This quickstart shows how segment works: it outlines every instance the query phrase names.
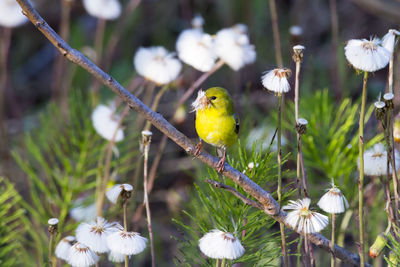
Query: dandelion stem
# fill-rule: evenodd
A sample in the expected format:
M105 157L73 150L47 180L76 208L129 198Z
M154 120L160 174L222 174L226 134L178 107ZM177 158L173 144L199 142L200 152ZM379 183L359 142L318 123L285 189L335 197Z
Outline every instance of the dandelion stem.
M359 194L359 216L360 248L359 255L360 253L360 267L364 267L365 264L364 239L363 207L364 203L363 195L364 173L364 127L365 109L367 94L367 88L368 72L364 72L363 83L362 96L360 116L359 127L359 150L360 168L358 188Z
M392 55L389 62L389 66L388 81L388 89L389 93L393 93L393 72L394 58L394 54L392 54Z
M226 263L226 259L224 258L223 257L221 267L225 267Z
M124 230L127 231L127 205L128 199L124 199L123 204L123 216ZM128 255L125 255L125 267L128 267L129 265L129 259Z
M295 118L296 124L298 123L299 115L299 76L300 72L301 62L300 60L296 60L296 64L295 85L295 95L294 99L295 103ZM301 193L300 172L300 167L301 169L300 162L301 141L301 136L299 132L297 130L297 153L296 174L296 185L298 192L298 197L301 198Z
M154 111L156 111L162 97L166 91L167 91L169 87L168 85L164 85L156 95L154 98L151 108ZM151 127L151 124L148 120L145 125L144 130L145 130L149 131Z
M278 15L277 13L275 0L269 0L269 5L270 9L272 26L275 49L276 61L279 69L283 67L283 63L281 49L280 36L279 32L278 19Z
M50 233L49 245L48 258L50 267L51 266L53 266L52 254L53 248L53 244L54 234L52 233Z
M332 219L332 225L331 242L330 246L331 250L331 267L335 267L335 256L334 252L335 240L335 221L336 215L334 212L332 215L331 221Z
M152 267L155 267L155 255L154 244L152 228L151 216L151 212L148 197L148 187L147 189L148 183L148 157L151 140L151 138L147 138L149 139L143 142L144 156L144 171L143 169L144 177L143 181L144 185L144 202L146 209L147 220L147 224L151 246Z
M96 212L96 216L102 217L103 213L103 206L108 183L110 175L111 162L112 154L112 149L115 143L115 138L117 134L117 133L121 126L124 119L128 114L130 109L128 104L123 111L115 131L110 141L107 146L106 156L104 170L103 174L103 178L99 177L101 178L97 181L97 186L96 190L97 190Z
M337 8L337 0L329 0L330 11L331 25L332 46L331 61L332 59L331 75L332 85L335 96L337 101L341 98L340 85L340 79L338 71L338 54L337 50L339 42L339 30Z
M216 267L219 267L219 259L216 259Z
M282 198L282 178L281 169L282 165L281 152L281 134L282 106L282 94L278 94L278 130L277 135L278 133L277 140L277 150L278 172L278 186L277 191L278 199L278 203L281 204ZM288 259L286 249L286 242L284 224L280 222L280 229L282 245L282 253L284 262L284 266L287 267L288 265Z

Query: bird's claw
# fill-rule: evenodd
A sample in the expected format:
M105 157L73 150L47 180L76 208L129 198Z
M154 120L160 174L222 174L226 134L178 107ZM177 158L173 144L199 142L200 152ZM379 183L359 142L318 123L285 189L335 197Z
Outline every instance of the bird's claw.
M200 154L202 147L202 142L199 142L195 147L194 156L196 156L196 157Z
M225 157L222 157L217 164L217 169L218 173L222 173L224 171L225 167Z

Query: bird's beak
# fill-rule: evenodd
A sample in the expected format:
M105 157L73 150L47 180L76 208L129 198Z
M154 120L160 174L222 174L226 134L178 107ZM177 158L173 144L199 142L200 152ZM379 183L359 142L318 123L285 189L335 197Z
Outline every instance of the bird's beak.
M208 108L211 103L211 102L207 97L205 94L200 100L200 106L203 108Z

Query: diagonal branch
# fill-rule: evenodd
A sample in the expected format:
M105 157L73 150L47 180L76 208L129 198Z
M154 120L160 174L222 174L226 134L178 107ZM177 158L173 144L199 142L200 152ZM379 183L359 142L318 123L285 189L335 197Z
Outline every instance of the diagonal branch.
M125 101L129 106L149 121L158 129L186 151L190 155L194 156L195 145L182 133L175 128L160 114L153 111L123 87L111 76L103 71L80 52L72 48L63 40L56 33L38 13L32 6L28 0L17 0L23 10L23 12L39 31L70 61L80 66L86 70L107 87L109 88ZM244 174L227 164L226 163L223 175L231 179L237 184L246 192L256 199L262 206L262 210L277 221L284 223L286 227L291 228L285 222L286 213L280 209L279 205L269 192L263 189ZM355 266L359 266L359 255L348 251L341 247L335 245L335 253L342 261ZM329 240L320 234L311 234L307 236L311 242L329 252ZM197 158L204 163L217 170L218 159L203 151Z

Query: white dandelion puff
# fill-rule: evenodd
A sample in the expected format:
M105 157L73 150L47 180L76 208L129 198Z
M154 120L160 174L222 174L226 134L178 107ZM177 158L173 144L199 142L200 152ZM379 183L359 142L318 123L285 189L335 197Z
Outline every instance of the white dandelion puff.
M92 16L103 19L108 20L114 20L118 18L120 16L121 12L121 5L118 0L83 0L83 5L87 12Z
M106 239L108 235L116 231L121 227L118 223L110 223L103 218L97 217L93 222L87 223L82 223L77 227L76 231L76 235L77 241L88 246L92 250L97 253L104 253L109 251Z
M57 225L59 222L58 218L51 218L48 220L48 224L51 226Z
M216 55L224 61L228 65L234 70L236 71L248 64L253 63L256 59L256 54L254 45L251 45L249 38L247 34L247 27L242 24L238 24L230 28L226 28L221 30L216 34L214 47Z
M345 55L350 64L355 68L362 71L370 72L374 72L383 68L388 64L391 57L391 52L382 46L379 38L374 38L369 40L365 39L353 39L348 41L345 47Z
M279 94L288 92L290 90L290 86L288 80L291 74L291 70L284 68L280 68L282 69L274 69L265 73L261 78L262 83L265 88L271 91Z
M312 233L319 232L326 227L329 221L327 216L321 214L310 210L309 207L311 200L308 198L303 198L305 199L294 201L290 200L289 204L282 207L283 210L293 210L289 212L288 211L285 221L288 224L298 233L308 234Z
M182 66L180 61L174 57L175 55L174 53L170 53L163 47L151 47L147 48L141 47L137 51L134 57L133 62L136 70L140 75L153 82L159 85L167 84L175 80L178 76L181 70Z
M226 232L221 231L217 229L214 229L203 236L199 241L199 247L202 253L211 258L218 259L228 259L233 260L239 258L244 254L245 250L241 243L239 239L235 237L232 233Z
M318 203L318 206L324 211L332 214L343 213L349 206L348 202L344 195L342 193L339 188L338 188L333 185L332 188L328 189L326 193L322 196Z
M69 252L68 261L69 264L74 267L87 267L91 266L95 264L99 261L99 256L88 247L85 245L78 242L71 247L71 248Z
M200 29L187 29L182 32L179 36L176 43L176 48L179 58L185 63L189 65L202 72L206 72L212 69L215 64L217 57L213 49L214 43L213 39L210 35L205 33Z
M0 26L8 27L11 28L19 26L27 22L27 18L24 14L23 16L22 10L17 1L13 0L1 0L0 3Z
M124 262L125 260L125 254L118 253L116 252L110 251L108 255L108 259L112 262Z
M133 190L133 186L129 184L115 184L111 189L106 192L106 195L110 202L111 202L114 204L116 204L118 199L122 192L122 191L126 191L129 192Z
M56 247L55 252L56 257L63 260L68 261L69 253L71 246L72 248L72 244L75 240L75 237L73 236L67 236L63 238L62 238Z
M369 149L364 152L364 174L371 176L381 176L387 174L387 152L384 145L381 143L377 143L373 147ZM397 150L395 150L395 166L399 166L400 160L400 156ZM359 157L357 163L359 170L360 166ZM391 174L392 169L390 165L389 171Z
M135 255L141 253L146 247L147 239L143 237L138 233L134 232L128 232L121 229L111 234L107 238L107 242L108 246L112 252L127 255Z
M396 36L400 35L400 32L396 30L392 29L390 29L386 35L382 38L382 46L388 50L391 54L393 53L396 42L396 40L395 42Z
M105 139L111 141L113 137L115 132L116 132L114 140L116 142L121 142L124 138L124 134L123 130L119 127L118 129L120 118L119 114L117 114L115 108L111 106L102 105L102 104L97 106L94 110L92 114L92 122L95 129L98 134Z

